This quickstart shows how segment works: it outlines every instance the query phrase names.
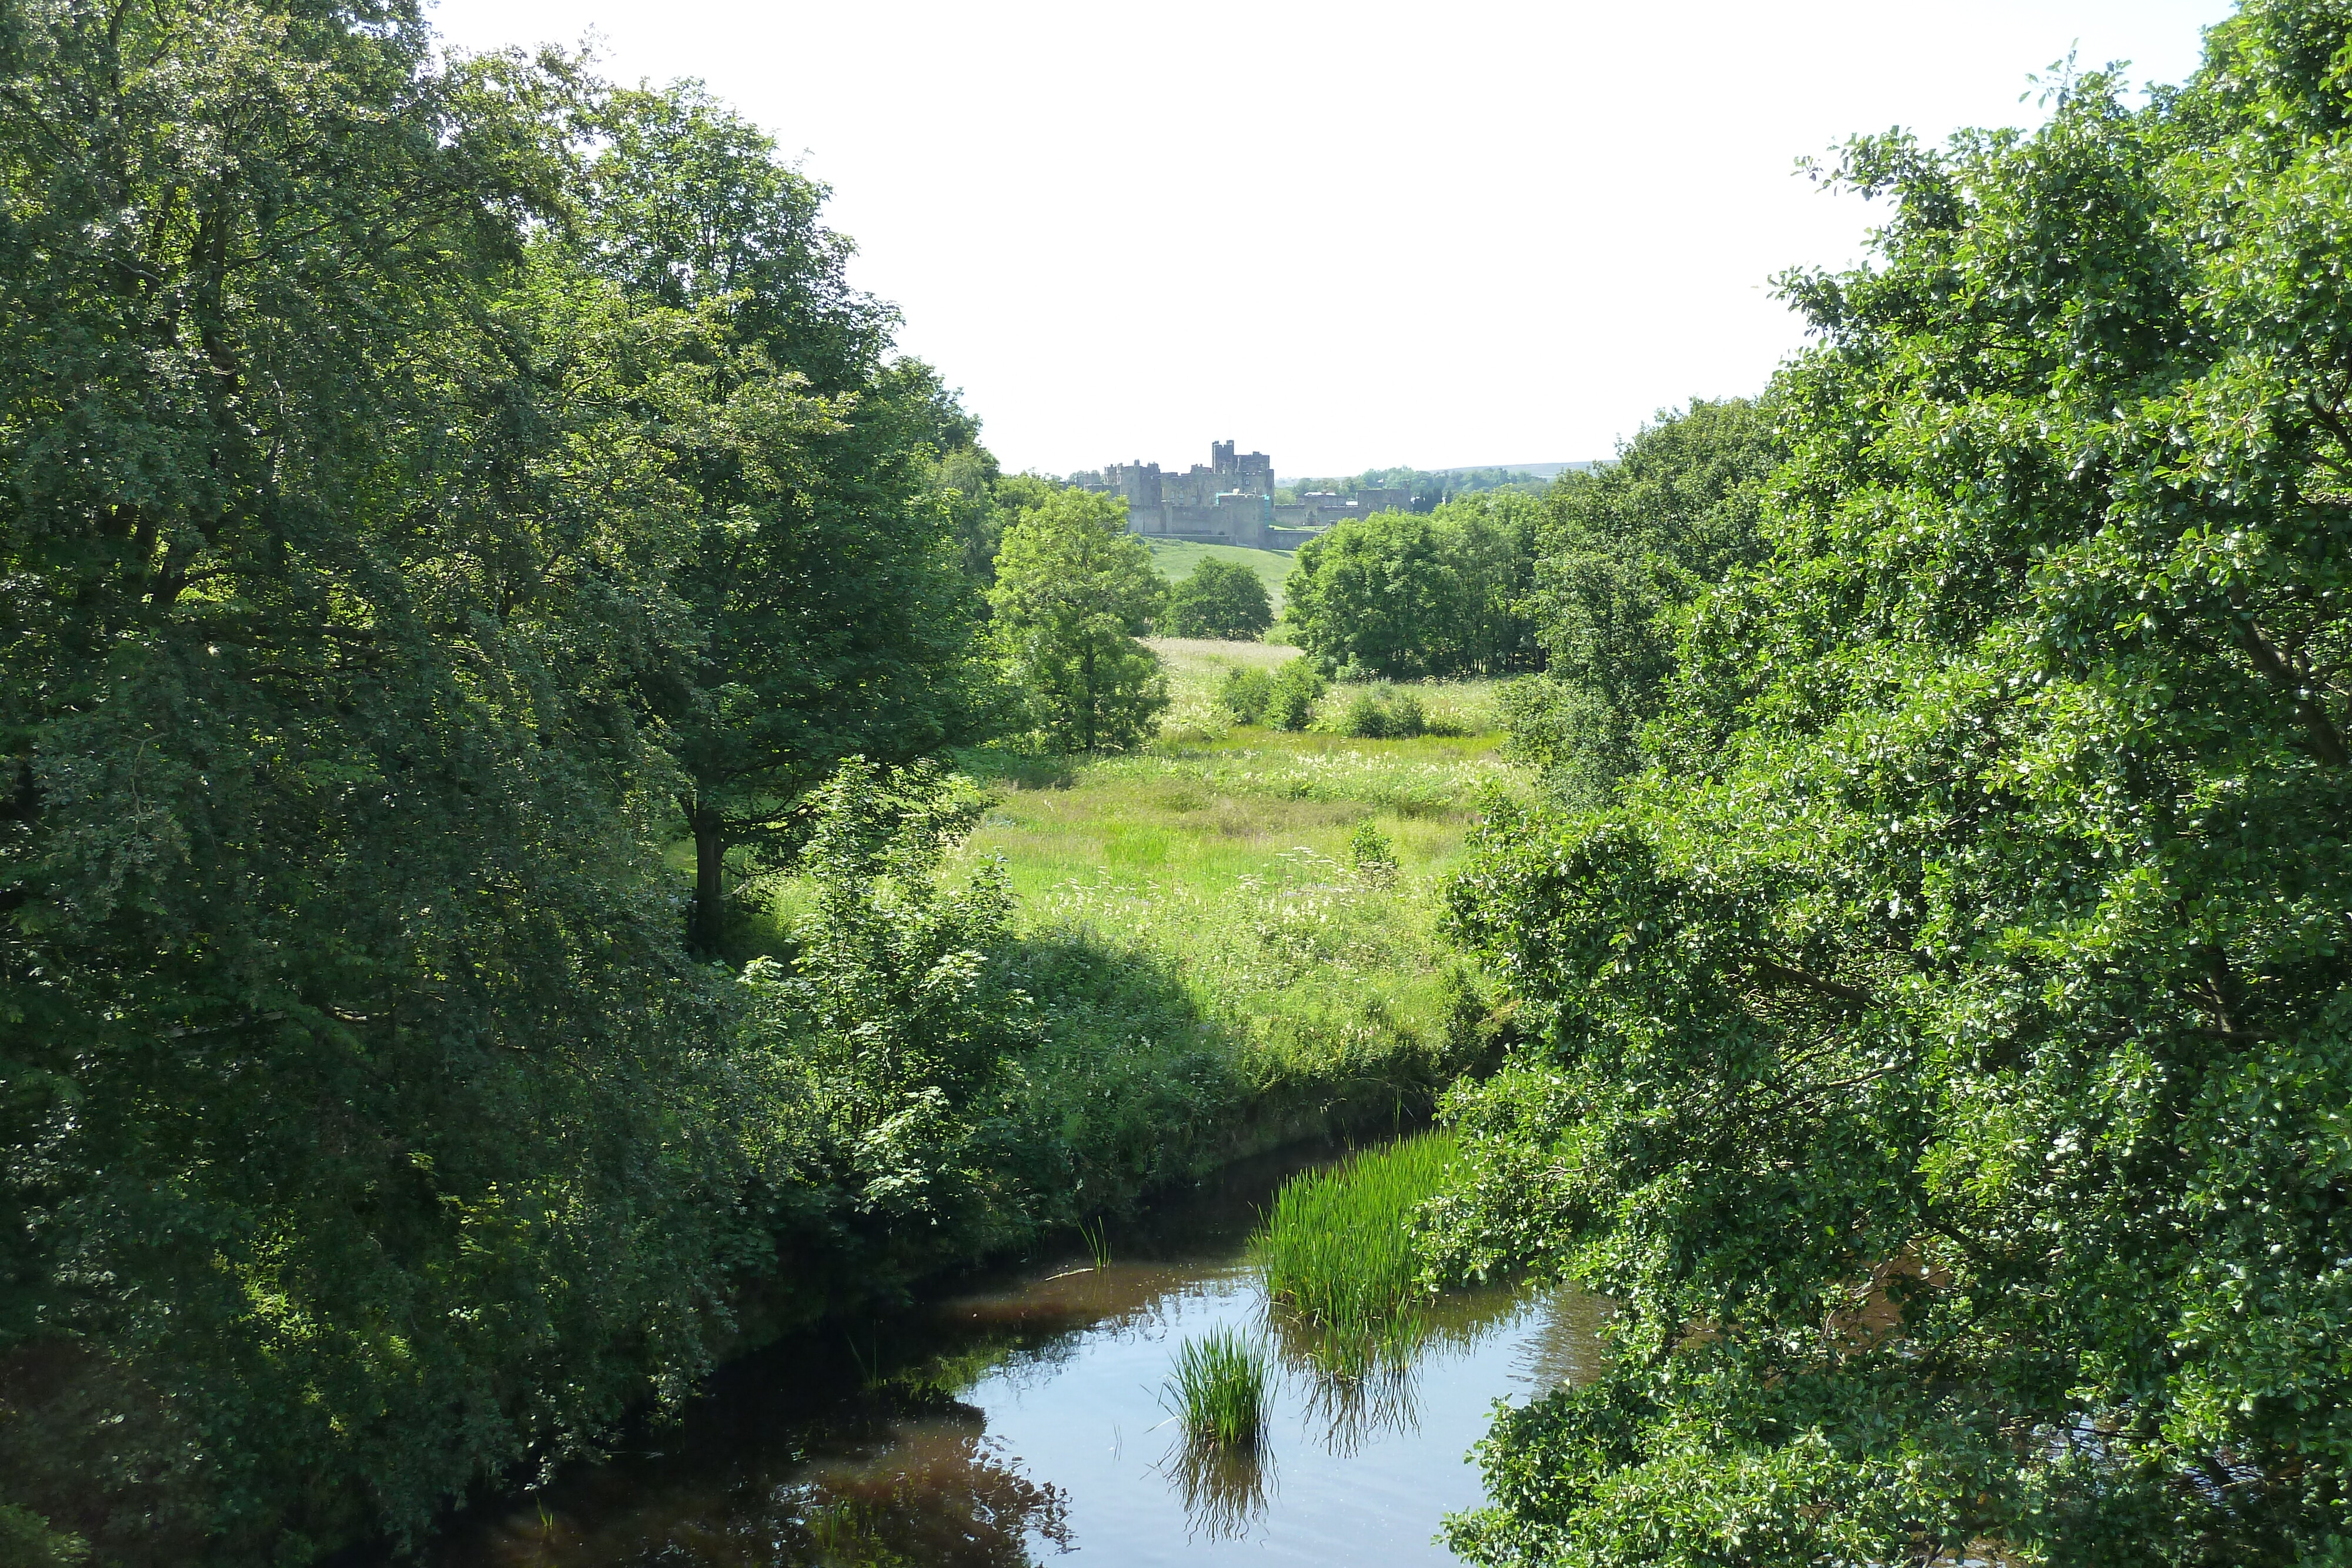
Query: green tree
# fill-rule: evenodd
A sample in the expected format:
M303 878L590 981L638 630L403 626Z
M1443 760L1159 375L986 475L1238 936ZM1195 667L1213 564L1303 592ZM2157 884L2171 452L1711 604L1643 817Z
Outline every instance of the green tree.
M440 61L412 6L352 11L226 1L200 7L16 7L0 20L0 1361L47 1371L0 1390L0 1485L11 1532L40 1514L109 1561L292 1561L374 1531L415 1531L472 1484L583 1443L627 1407L683 1387L711 1354L730 1274L762 1240L739 1200L752 1170L719 1103L728 1040L677 941L677 904L657 853L676 771L646 718L646 682L693 651L695 628L668 580L691 546L698 497L681 476L675 431L706 421L725 343L708 314L646 304L577 269L548 235L562 216L579 86L561 62Z
M1271 601L1256 572L1241 564L1213 557L1199 561L1192 574L1170 589L1161 618L1170 636L1222 639L1255 639L1273 622Z
M937 470L943 446L971 446L978 429L925 365L887 359L892 313L848 286L841 274L851 247L820 223L824 189L778 163L767 137L687 82L667 91L614 94L594 121L608 141L589 169L583 260L643 299L715 313L729 334L714 390L727 401L702 427L682 433L683 457L701 505L695 542L677 579L701 640L656 692L689 785L679 803L697 851L696 939L707 952L721 945L730 850L772 863L798 840L802 796L846 756L899 764L983 734L995 714L978 638L978 586L958 565L971 545Z
M1528 591L1539 509L1529 497L1498 494L1459 498L1429 514L1387 513L1345 521L1301 547L1286 586L1286 619L1307 653L1344 675L1400 677L1503 673L1533 667L1541 656L1521 603Z
M1769 405L1759 402L1693 400L1685 410L1663 413L1602 467L1564 475L1546 497L1527 608L1547 656L1545 673L1506 690L1503 703L1514 758L1536 766L1559 798L1575 804L1597 804L1619 780L1644 765L1643 729L1664 708L1688 607L1707 590L1765 554L1759 520L1768 478L1780 453Z
M2342 1325L2352 1308L2344 1109L2352 1103L2352 814L2351 513L2344 365L2352 359L2352 124L2342 7L2263 0L2211 31L2199 77L2136 108L2107 77L2070 81L2040 131L1963 133L1939 152L1896 135L1854 142L1833 176L1892 202L1872 267L1789 280L1819 337L1775 387L1787 453L1762 514L1769 560L1697 599L1656 720L1675 744L1599 812L1498 821L1453 892L1455 926L1512 988L1533 1040L1503 1074L1455 1099L1472 1179L1435 1219L1448 1268L1575 1273L1616 1300L1620 1357L1601 1382L1501 1416L1483 1452L1493 1504L1452 1527L1455 1547L1479 1563L1693 1564L1928 1561L1990 1549L2048 1563L2279 1564L2345 1562L2352 1478Z
M1163 588L1142 541L1126 529L1124 503L1116 497L1062 488L1007 528L997 564L998 580L990 596L996 631L1013 675L1027 696L1035 727L1055 745L1081 752L1128 748L1151 735L1170 698L1157 655L1137 641L1159 609Z

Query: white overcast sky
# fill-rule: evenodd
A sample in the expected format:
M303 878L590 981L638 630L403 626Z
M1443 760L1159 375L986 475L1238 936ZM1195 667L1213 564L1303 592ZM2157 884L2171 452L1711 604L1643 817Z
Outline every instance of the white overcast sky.
M2028 79L2073 49L2085 67L2128 59L2136 81L2179 81L2197 65L2202 27L2230 14L2224 0L1701 0L1420 5L1135 0L935 4L901 0L439 0L431 14L446 39L467 48L594 39L604 75L624 82L698 77L775 136L783 153L834 189L830 221L858 242L853 280L903 309L902 344L960 386L1006 466L1061 473L1132 458L1188 465L1217 437L1271 454L1283 476L1601 457L1663 404L1756 391L1801 335L1767 281L1784 267L1853 261L1870 207L1818 193L1791 168L1853 133L1900 125L1934 139L1961 125L2033 122Z

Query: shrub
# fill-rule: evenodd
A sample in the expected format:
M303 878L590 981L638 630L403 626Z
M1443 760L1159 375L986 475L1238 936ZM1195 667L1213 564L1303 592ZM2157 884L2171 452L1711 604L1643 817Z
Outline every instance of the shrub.
M1427 733L1430 728L1423 705L1417 695L1380 686L1360 690L1351 700L1339 721L1340 733L1357 738L1410 738Z
M1270 680L1266 722L1274 728L1288 731L1305 730L1313 720L1314 707L1325 691L1325 680L1308 659L1299 658L1287 661Z
M1349 858L1359 874L1370 882L1391 882L1399 871L1390 839L1369 816L1358 824L1349 841Z
M1273 678L1265 669L1255 667L1236 667L1228 671L1217 692L1217 702L1236 724L1259 724L1265 720L1272 691Z

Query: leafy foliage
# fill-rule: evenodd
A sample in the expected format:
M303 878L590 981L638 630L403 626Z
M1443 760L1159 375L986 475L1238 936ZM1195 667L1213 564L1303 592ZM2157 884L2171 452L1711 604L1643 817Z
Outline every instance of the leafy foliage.
M888 313L845 288L815 190L772 165L765 142L696 92L610 94L560 57L442 60L411 5L330 10L236 1L196 8L16 7L0 19L0 1525L24 1552L137 1561L302 1561L371 1533L412 1535L470 1486L588 1450L626 1409L677 1400L736 1327L731 1305L789 1239L804 1256L844 1240L808 1108L728 987L686 959L680 900L660 859L685 800L765 824L848 749L898 758L962 733L978 602L955 570L930 457L954 413L923 368L887 358ZM774 1288L803 1312L829 1288L822 1277Z
M1411 738L1429 732L1430 727L1421 700L1413 692L1381 685L1357 690L1338 719L1339 732L1358 738Z
M1742 400L1696 401L1644 427L1609 465L1564 476L1546 497L1529 605L1546 656L1545 673L1509 687L1506 698L1514 758L1536 767L1554 794L1573 804L1594 804L1646 761L1644 728L1664 706L1687 609L1705 591L1765 554L1758 522L1767 479L1780 455L1769 405Z
M1326 690L1327 683L1310 660L1303 657L1289 660L1276 671L1267 685L1265 712L1265 722L1275 729L1296 732L1305 730L1314 719L1315 706Z
M1007 530L997 563L998 580L990 596L995 632L1016 682L1028 695L1033 723L1050 744L1076 752L1127 749L1150 736L1169 699L1157 656L1138 641L1160 604L1163 589L1142 540L1127 531L1123 500L1075 489L1060 489Z
M499 57L440 68L413 12L343 15L230 4L196 12L17 10L0 41L10 107L0 118L0 273L18 290L0 335L0 1019L8 1131L0 1470L12 1492L106 1554L252 1560L380 1527L409 1531L470 1480L532 1455L575 1451L630 1404L677 1395L709 1357L748 1227L732 1198L748 1174L715 1106L726 1048L677 944L677 911L654 853L677 781L642 704L647 674L688 655L696 629L669 584L694 538L670 432L711 408L721 341L705 316L632 302L520 232L562 195L569 76ZM819 415L778 392L779 443Z
M1533 498L1511 493L1457 498L1429 515L1388 512L1346 521L1301 546L1286 588L1286 618L1302 649L1343 677L1496 674L1535 667L1541 655L1519 606L1528 591L1540 507Z
M1483 1452L1495 1504L1455 1523L1455 1548L1487 1564L1923 1562L1979 1547L2052 1564L2343 1562L2352 1530L2343 1324L2352 1307L2344 1108L2352 1099L2347 586L2352 548L2344 375L2352 317L2337 262L2352 217L2344 20L2340 6L2260 0L2212 32L2199 78L2134 110L2106 77L2071 81L2041 131L1966 133L1938 153L1898 135L1855 141L1832 176L1893 202L1874 268L1788 281L1820 336L1774 389L1787 455L1762 515L1768 560L1696 599L1653 724L1656 751L1603 809L1570 817L1503 813L1454 894L1456 927L1516 993L1517 1018L1537 1036L1504 1074L1454 1101L1472 1184L1441 1218L1449 1267L1574 1274L1618 1300L1622 1360L1603 1382L1502 1416Z
M887 361L892 313L845 282L849 244L819 222L824 190L776 162L771 140L688 83L664 93L614 92L597 104L593 126L607 140L585 172L578 264L642 300L699 312L718 335L709 404L686 419L674 471L688 486L695 534L674 581L700 636L654 692L690 786L680 804L698 852L697 937L707 951L721 943L726 855L736 845L768 865L795 841L801 797L846 755L899 763L980 737L994 715L977 637L977 585L961 570L974 546L936 476L942 449L970 452L978 431L922 365Z
M1273 622L1272 604L1263 581L1246 567L1213 557L1201 561L1191 575L1171 587L1160 622L1167 635L1223 639L1250 639L1261 635Z
M1217 703L1235 724L1258 724L1265 718L1272 695L1273 676L1264 668L1253 665L1230 667L1217 687Z

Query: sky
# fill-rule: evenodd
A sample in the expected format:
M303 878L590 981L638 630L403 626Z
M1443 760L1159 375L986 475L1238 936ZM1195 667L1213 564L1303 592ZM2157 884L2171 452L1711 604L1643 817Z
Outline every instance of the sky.
M1440 467L1601 458L1664 406L1758 391L1803 333L1769 283L1783 268L1856 263L1874 209L1795 172L1853 134L1901 126L1933 141L1966 125L2032 124L2043 114L2034 80L2071 53L2084 68L2123 59L2137 83L2181 81L2198 64L2201 29L2230 14L2226 0L1556 0L1550 4L1110 0L1084 4L897 0L439 0L430 14L455 47L593 42L603 75L625 84L697 77L775 137L782 155L833 189L829 222L858 244L851 280L900 308L900 344L959 387L1005 467L1059 474L1135 458L1183 468L1220 438L1271 454L1282 476L1342 476L1378 466Z

